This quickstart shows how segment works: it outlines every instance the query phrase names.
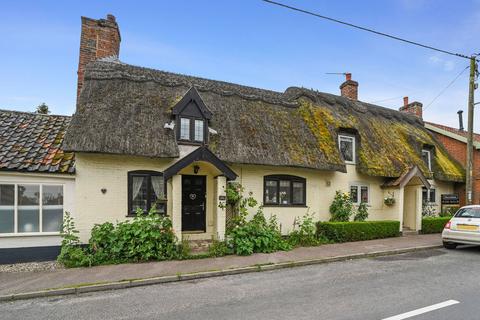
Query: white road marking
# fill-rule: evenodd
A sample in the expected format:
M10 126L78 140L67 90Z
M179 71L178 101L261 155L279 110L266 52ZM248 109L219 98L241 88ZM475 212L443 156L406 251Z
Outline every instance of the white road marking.
M394 316L382 319L383 320L400 320L409 318L422 314L453 305L459 303L459 301L453 300L450 300L443 302L415 310L401 314Z

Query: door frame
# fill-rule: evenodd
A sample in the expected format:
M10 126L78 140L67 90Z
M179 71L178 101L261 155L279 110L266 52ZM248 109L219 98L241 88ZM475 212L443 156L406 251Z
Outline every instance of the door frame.
M183 232L197 232L202 231L200 232L206 233L207 223L207 176L205 175L193 175L185 174L187 175L182 175L182 191L181 200L182 198L181 207L182 231ZM203 183L205 194L204 204L203 209L203 216L204 218L203 229L190 230L186 230L185 231L183 222L184 212L184 203L183 199L184 195L184 185L183 181L184 177L190 177L201 178L203 179Z

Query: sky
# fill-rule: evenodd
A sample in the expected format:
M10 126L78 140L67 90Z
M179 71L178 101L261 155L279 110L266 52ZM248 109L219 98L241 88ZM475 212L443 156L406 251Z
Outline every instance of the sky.
M344 80L343 75L330 75L326 73L351 72L354 80L359 81L359 100L397 109L403 104L402 97L408 95L411 101L421 101L424 106L424 120L457 127L458 120L456 112L461 109L466 111L468 98L468 70L464 71L457 81L438 98L434 99L468 64L468 60L409 45L288 10L257 0L100 1L96 0L68 1L0 1L0 109L34 111L37 105L45 102L53 113L71 115L75 110L77 72L81 21L79 17L105 18L108 13L115 15L121 31L120 59L125 63L268 89L282 92L290 86L301 86L339 95L339 86ZM318 0L277 0L284 3L433 46L468 55L480 52L480 0L449 1L445 0L346 0L340 1ZM475 131L480 131L480 111L475 116Z

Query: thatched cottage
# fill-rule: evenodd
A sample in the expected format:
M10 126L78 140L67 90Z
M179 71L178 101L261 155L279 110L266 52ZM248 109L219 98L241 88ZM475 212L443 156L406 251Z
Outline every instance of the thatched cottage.
M152 205L172 218L173 227L179 239L186 236L192 240L224 237L226 213L219 205L225 201L225 186L230 181L238 181L263 204L265 214L276 214L284 232L291 230L295 218L309 212L321 220L329 220L329 207L337 190L349 192L354 203L368 202L371 220L399 220L405 228L420 230L422 198L426 193L431 201L440 205L438 195L453 193L456 184L464 180L463 169L424 126L423 121L410 112L422 106L417 103L406 106L402 112L362 102L357 99L358 84L348 75L341 87L341 96L294 87L278 92L128 65L118 60L120 32L113 16L98 20L83 18L80 54L77 109L72 118L0 112L0 248L25 246L52 247L59 244L58 229L45 228L50 198L57 199L49 193L52 186L62 186L62 201L55 200L56 208L72 212L83 242L88 240L90 231L95 223L128 219L139 207L147 212ZM45 158L53 160L52 166L45 168ZM35 127L37 122L43 122L41 134ZM36 151L48 156L43 158L35 156ZM60 134L55 124L62 121ZM384 198L395 199L387 204Z

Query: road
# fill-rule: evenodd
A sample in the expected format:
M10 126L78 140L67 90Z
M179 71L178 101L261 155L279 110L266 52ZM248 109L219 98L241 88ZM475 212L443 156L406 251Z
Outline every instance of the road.
M452 251L440 249L393 256L356 260L304 267L183 282L80 295L0 303L0 319L189 319L388 319L392 320L407 319L405 313L422 308L446 302L440 309L431 311L427 308L426 313L407 318L416 320L469 319L480 319L480 248L465 248Z

